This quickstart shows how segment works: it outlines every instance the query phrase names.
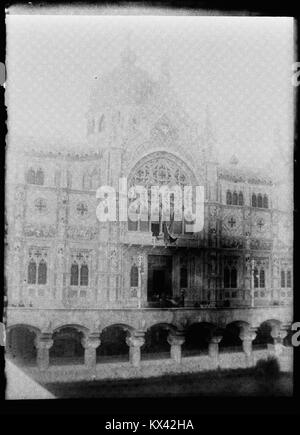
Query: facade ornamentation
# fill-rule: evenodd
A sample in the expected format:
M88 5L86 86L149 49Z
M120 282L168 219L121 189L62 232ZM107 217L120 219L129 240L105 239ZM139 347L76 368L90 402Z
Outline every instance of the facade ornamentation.
M94 226L68 226L67 231L67 235L69 239L76 240L92 240L96 237L97 233L97 228Z
M53 225L40 225L40 226L33 224L26 224L24 228L24 235L28 237L32 237L45 238L51 237L49 238L55 237L56 233L56 227Z

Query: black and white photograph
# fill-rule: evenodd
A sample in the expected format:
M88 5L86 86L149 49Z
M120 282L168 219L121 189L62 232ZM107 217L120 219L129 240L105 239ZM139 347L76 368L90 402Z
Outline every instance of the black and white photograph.
M229 16L225 14L139 13L130 9L69 7L23 7L6 9L6 65L5 102L7 113L7 130L5 150L5 308L4 315L6 400L208 397L293 397L293 355L299 340L294 326L294 254L293 250L295 99L298 78L295 65L295 19L287 16Z

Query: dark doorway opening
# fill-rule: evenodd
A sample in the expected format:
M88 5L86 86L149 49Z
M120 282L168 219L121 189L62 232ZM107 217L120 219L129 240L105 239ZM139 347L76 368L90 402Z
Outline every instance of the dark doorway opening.
M148 257L148 286L147 291L148 295L148 301L150 302L159 304L172 298L172 256L153 255Z

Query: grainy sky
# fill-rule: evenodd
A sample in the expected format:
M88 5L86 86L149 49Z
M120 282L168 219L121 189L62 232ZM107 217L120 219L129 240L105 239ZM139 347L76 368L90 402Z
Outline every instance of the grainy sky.
M66 138L70 141L84 143L86 135L85 113L87 109L91 86L95 76L100 77L116 66L129 38L131 47L137 54L137 64L156 78L162 61L167 57L169 64L172 85L185 110L201 129L206 106L210 107L211 121L218 144L218 152L221 159L225 161L235 152L243 163L261 166L268 162L271 155L281 158L277 151L274 139L280 129L281 145L284 154L292 150L293 90L291 83L293 55L293 22L292 18L208 17L125 16L41 15L7 15L7 99L10 133L16 135L43 138Z

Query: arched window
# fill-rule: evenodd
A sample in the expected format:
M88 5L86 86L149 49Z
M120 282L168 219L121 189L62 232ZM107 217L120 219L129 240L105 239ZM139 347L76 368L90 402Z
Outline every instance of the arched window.
M133 287L138 287L138 269L136 265L134 265L131 267L130 276L130 286Z
M98 130L99 132L103 131L104 127L104 115L102 115L99 121Z
M45 261L43 260L41 260L38 267L38 284L42 284L42 285L47 283L47 266Z
M287 272L287 285L285 285L289 288L293 287L292 286L292 279L291 272L289 269Z
M257 207L262 208L262 204L263 206L262 201L262 195L260 194L258 194L257 199Z
M232 198L232 204L234 205L238 205L238 196L237 192L234 192Z
M230 269L227 267L225 267L224 272L224 286L225 288L229 288L230 286Z
M231 270L231 280L230 287L233 288L237 288L237 269L234 267L232 267Z
M72 188L72 175L70 171L67 171L67 186L68 188Z
M91 189L96 190L99 186L99 174L97 170L96 169L91 173L90 180L91 178L90 184L91 182Z
M55 173L54 182L56 187L60 187L61 179L61 172L60 170L56 170Z
M85 264L84 263L81 267L80 272L80 285L83 286L87 286L88 284L88 274L89 276L88 266Z
M227 205L231 205L232 203L232 195L230 191L227 191L226 198L226 203Z
M88 134L90 134L94 133L95 122L93 118L91 119L89 119L87 125L87 130Z
M89 190L91 186L90 183L90 178L89 174L84 174L83 177L83 189L85 190Z
M265 288L265 272L263 268L261 269L260 270L259 278L260 280L260 288Z
M187 269L186 267L182 267L180 270L180 287L183 288L187 288L188 286L188 278Z
M31 168L27 171L26 178L26 182L29 184L35 184L36 180L35 182L35 171Z
M33 260L32 259L29 263L28 268L28 275L27 280L28 284L36 284L36 273L37 269L36 262Z
M70 284L73 285L78 285L78 277L79 273L78 269L78 265L77 263L73 263L71 267L71 279Z
M36 173L36 181L35 181L37 185L43 185L44 183L44 172L39 168Z
M281 288L285 288L285 272L283 269L281 272Z
M257 207L257 202L256 195L254 194L252 194L252 207Z
M243 195L242 191L241 193L240 191L238 199L238 204L241 206L244 204Z
M264 208L268 208L268 196L266 195L264 195L263 200L263 206Z
M257 288L259 287L259 276L258 269L256 268L254 268L254 287Z

